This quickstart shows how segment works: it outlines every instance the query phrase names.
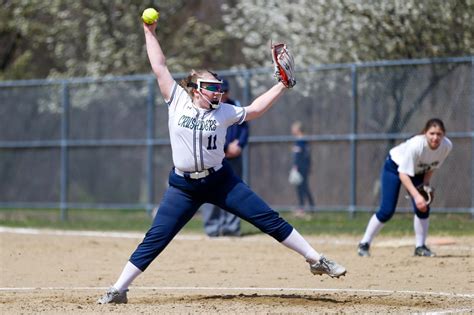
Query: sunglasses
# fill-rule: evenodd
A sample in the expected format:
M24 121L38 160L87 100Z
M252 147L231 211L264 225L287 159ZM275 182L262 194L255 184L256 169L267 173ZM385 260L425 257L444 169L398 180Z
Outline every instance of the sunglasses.
M224 82L217 80L212 80L198 79L197 82L197 86L198 90L200 89L204 89L211 92L218 93L223 93L223 87L222 83Z

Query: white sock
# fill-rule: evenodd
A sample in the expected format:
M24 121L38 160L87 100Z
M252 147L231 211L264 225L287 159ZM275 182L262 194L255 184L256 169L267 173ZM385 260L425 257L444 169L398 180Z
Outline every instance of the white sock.
M415 215L414 218L414 228L416 240L416 247L422 246L425 245L426 239L428 234L429 224L429 219L421 219Z
M364 235L362 241L361 239L361 243L366 243L370 244L375 236L378 234L384 225L384 223L380 222L376 216L375 214L374 214L369 221Z
M295 251L304 257L308 262L312 263L312 264L320 260L321 255L313 249L309 243L304 239L296 229L293 229L290 235L283 241L281 243L291 249Z
M123 270L119 278L115 284L114 283L114 288L118 290L120 292L126 291L131 283L132 283L134 279L142 273L143 272L139 269L129 261L128 261Z

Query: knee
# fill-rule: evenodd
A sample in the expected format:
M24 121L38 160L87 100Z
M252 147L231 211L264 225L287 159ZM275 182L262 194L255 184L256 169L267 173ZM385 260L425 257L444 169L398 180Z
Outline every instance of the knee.
M429 218L430 213L430 209L429 206L426 212L421 212L421 211L417 209L415 210L415 214L418 218L422 219L426 219Z
M376 214L377 219L382 223L385 223L391 219L394 213L394 211L385 211L379 210Z
M250 221L263 232L271 236L280 242L287 238L293 229L293 228L289 223L279 216L277 212L272 210L267 212L263 215L261 215L257 218L252 218L254 219Z
M290 235L293 230L293 225L292 227L289 223L282 219L282 221L277 228L274 229L268 233L272 237L279 242L283 241Z

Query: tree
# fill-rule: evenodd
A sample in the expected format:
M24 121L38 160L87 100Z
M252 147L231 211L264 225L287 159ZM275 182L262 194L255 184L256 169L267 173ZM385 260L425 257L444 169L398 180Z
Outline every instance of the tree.
M95 1L43 0L4 0L0 9L0 79L16 79L119 75L149 73L150 69L145 50L143 31L141 27L140 14L147 5L138 0L117 1L99 0ZM173 72L187 71L195 67L206 67L223 65L228 58L224 51L225 41L229 36L220 28L221 22L219 5L222 1L217 4L202 0L197 1L173 0L160 3L158 8L161 13L157 34L161 41L168 59L168 65Z
M474 41L472 27L474 4L473 0L423 1L412 0L376 1L341 0L335 1L311 0L280 1L276 0L241 0L234 6L223 5L224 19L227 31L242 41L244 55L247 68L268 64L268 42L282 40L288 43L296 53L296 63L301 67L317 64L341 63L392 59L446 57L472 55L474 51Z

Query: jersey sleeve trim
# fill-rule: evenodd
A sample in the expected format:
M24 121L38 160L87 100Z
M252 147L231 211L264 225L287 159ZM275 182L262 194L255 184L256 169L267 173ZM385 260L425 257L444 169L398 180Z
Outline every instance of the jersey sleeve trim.
M177 84L178 83L174 82L171 95L170 100L167 102L166 103L168 106L168 108L171 104L173 100L176 93L177 88Z
M239 124L239 125L243 123L245 121L246 115L247 114L245 108L243 108L241 116L238 121L237 124Z

